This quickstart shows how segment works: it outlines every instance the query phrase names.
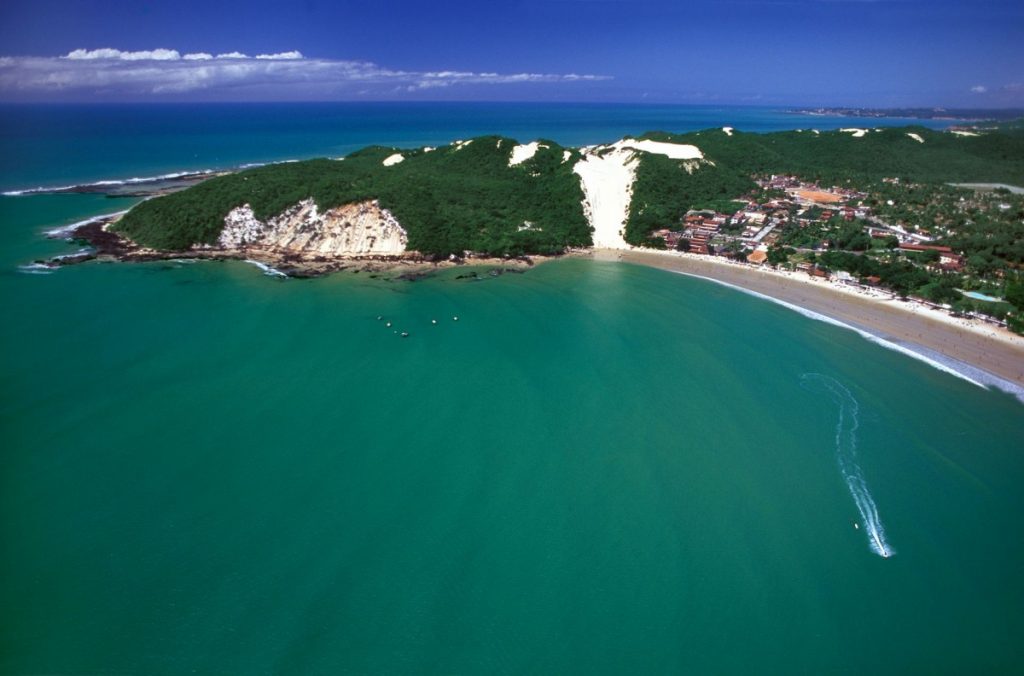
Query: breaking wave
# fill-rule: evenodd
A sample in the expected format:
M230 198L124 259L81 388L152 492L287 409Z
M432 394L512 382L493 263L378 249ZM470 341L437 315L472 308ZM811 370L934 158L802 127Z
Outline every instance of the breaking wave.
M5 196L17 196L78 191L89 191L100 192L102 188L130 185L140 185L182 178L203 176L215 173L214 169L177 172L147 177L136 177L119 180L103 180L63 186L42 186L26 189L6 191L1 194Z
M815 373L805 373L800 378L802 387L808 391L828 393L839 406L839 416L836 428L835 445L835 452L839 468L861 518L870 548L877 554L885 558L893 556L895 552L887 541L884 527L857 459L857 442L856 431L859 425L859 404L847 388L833 378Z
M52 274L56 268L56 266L42 263L31 263L18 266L18 271L24 274L45 275Z
M79 228L93 223L102 221L117 217L126 214L127 210L120 211L96 216L60 227L44 231L43 234L50 238L66 238Z
M244 262L255 266L262 270L265 275L273 277L284 278L288 278L287 274L262 262L250 259L245 259Z
M101 180L61 186L39 186L31 188L3 191L2 196L21 196L39 194L64 193L71 192L85 192L102 193L104 189L122 186L130 186L143 185L188 178L198 178L224 171L223 169L200 169L174 172L152 176L136 177L124 179L117 179ZM227 171L235 171L277 164L295 163L301 161L297 159L287 159L271 162L257 162L241 164Z

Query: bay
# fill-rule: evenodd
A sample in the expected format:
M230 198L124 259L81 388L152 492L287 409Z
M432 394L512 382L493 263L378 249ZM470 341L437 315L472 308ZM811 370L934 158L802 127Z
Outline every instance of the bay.
M1024 546L1020 531L1024 415L1016 398L970 384L867 341L856 334L706 281L619 263L569 259L474 282L454 270L412 283L345 273L314 280L277 280L244 263L89 264L28 275L19 266L75 247L40 237L43 230L132 204L93 195L0 197L0 449L0 673L245 673L802 672L1011 671L1021 662ZM893 556L878 557L840 464L851 445ZM855 404L812 384L819 376L841 387Z

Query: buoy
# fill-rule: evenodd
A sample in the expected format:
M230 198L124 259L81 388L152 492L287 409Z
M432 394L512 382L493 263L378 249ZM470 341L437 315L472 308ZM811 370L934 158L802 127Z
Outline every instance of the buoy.
M409 333L407 332L402 332L401 335L401 337L405 338L409 336Z
M386 327L391 327L392 325L392 323L391 322L387 322L386 325Z
M379 321L382 320L382 316L377 316L377 320Z
M454 316L453 319L453 321L458 321L458 316Z
M859 524L855 522L854 521L854 525L853 523L855 529L859 529Z
M433 322L431 323L437 325L437 321L435 320L431 320Z

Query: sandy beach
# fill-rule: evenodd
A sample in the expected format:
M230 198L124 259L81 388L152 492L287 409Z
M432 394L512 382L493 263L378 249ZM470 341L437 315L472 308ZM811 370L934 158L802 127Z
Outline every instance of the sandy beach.
M1018 386L1024 387L1024 338L1008 331L976 320L957 319L919 304L891 299L886 293L868 294L825 281L813 281L803 273L784 273L692 255L631 250L595 252L596 257L614 259L717 280L777 299L852 325L874 334L900 343L918 345L983 370Z

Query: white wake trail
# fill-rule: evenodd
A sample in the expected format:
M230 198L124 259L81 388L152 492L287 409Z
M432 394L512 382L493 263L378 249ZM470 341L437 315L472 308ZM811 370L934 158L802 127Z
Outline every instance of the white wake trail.
M872 550L884 558L892 557L896 553L887 541L884 528L875 503L869 491L862 471L857 461L856 431L859 425L859 405L847 388L833 378L815 373L808 373L801 376L802 385L810 391L821 390L827 391L839 406L839 418L836 429L836 455L840 470L860 515Z

